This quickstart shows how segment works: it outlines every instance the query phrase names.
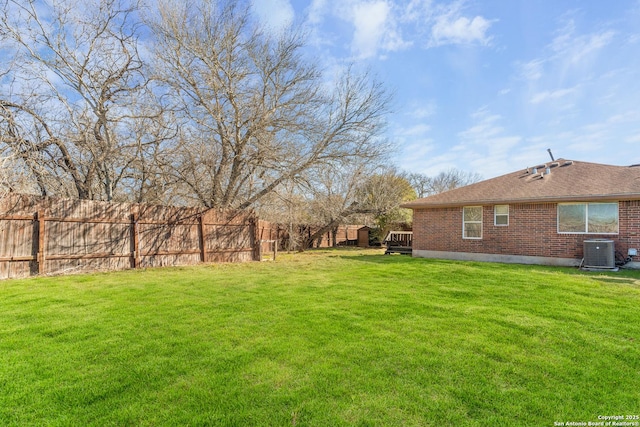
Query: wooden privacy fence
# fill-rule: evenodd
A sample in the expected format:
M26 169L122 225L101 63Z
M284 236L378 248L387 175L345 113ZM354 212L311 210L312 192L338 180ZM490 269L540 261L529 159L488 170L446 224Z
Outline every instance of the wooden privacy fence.
M339 225L335 231L335 236L331 230L322 235L314 241L312 247L323 248L334 246L334 240L336 246L355 246L368 247L368 227L361 225ZM290 238L289 230L292 228L286 225L259 220L258 233L261 244L261 252L266 253L275 251L285 250L289 247L288 242ZM294 234L297 233L297 237L302 238L312 235L318 228L318 226L304 225L293 225ZM361 233L366 228L366 237L364 241L360 241Z
M357 246L358 234L358 230L365 226L361 225L339 225L335 231L335 237L331 231L326 232L314 242L315 247L332 247L334 242L334 236L336 246ZM309 226L304 228L304 232L310 236L312 234L317 230L317 227Z
M0 199L0 278L24 277L37 274L56 274L74 271L107 270L174 265L189 265L204 262L240 262L260 259L260 245L257 228L257 218L250 212L214 210L210 209L155 206L139 204L114 203L69 199L58 199L9 194Z

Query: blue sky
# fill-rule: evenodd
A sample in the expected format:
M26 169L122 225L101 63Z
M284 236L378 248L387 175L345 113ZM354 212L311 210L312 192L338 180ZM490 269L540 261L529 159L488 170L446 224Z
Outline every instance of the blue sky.
M547 149L552 149L554 157L618 165L640 164L640 0L481 0L451 1L417 0L253 0L254 11L267 24L275 28L292 23L303 25L310 34L310 54L320 59L326 69L352 62L369 69L396 94L386 136L399 145L394 161L405 170L433 175L450 168L476 173L489 178L550 160Z

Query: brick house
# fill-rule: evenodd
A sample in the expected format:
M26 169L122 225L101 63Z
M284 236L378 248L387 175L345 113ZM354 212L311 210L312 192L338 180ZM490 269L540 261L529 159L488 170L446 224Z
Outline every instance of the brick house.
M583 260L583 240L602 239L612 240L617 257L625 258L636 249L640 254L640 165L616 166L560 159L410 202L402 206L413 210L413 256L418 257L573 266L579 266ZM627 267L640 268L640 256L634 256Z

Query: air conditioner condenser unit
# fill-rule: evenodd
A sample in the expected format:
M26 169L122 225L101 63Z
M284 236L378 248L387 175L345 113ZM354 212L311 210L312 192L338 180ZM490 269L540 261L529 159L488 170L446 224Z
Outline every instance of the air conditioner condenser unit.
M615 259L614 241L605 239L591 239L589 240L584 240L584 256L583 267L588 268L611 269L616 269Z

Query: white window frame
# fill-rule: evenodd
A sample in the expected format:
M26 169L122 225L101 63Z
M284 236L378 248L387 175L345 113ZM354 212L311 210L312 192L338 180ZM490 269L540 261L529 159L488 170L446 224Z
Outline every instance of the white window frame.
M558 203L557 208L557 234L587 234L610 235L618 235L619 233L620 220L619 215L619 202L580 202L576 203ZM616 216L617 226L615 232L605 232L589 231L589 205L604 205L602 204L616 205ZM565 206L568 205L585 205L585 231L560 231L560 206Z
M503 227L509 226L509 206L508 204L506 205L494 205L494 226ZM498 217L506 217L506 223L504 224L498 224ZM504 213L500 213L500 215L497 211L499 207L506 207L506 214Z
M483 206L464 206L462 210L462 231L463 239L481 240L483 235ZM480 221L465 221L465 210L470 208L480 208ZM480 237L468 237L466 234L466 228L465 226L467 223L472 224L480 224Z

